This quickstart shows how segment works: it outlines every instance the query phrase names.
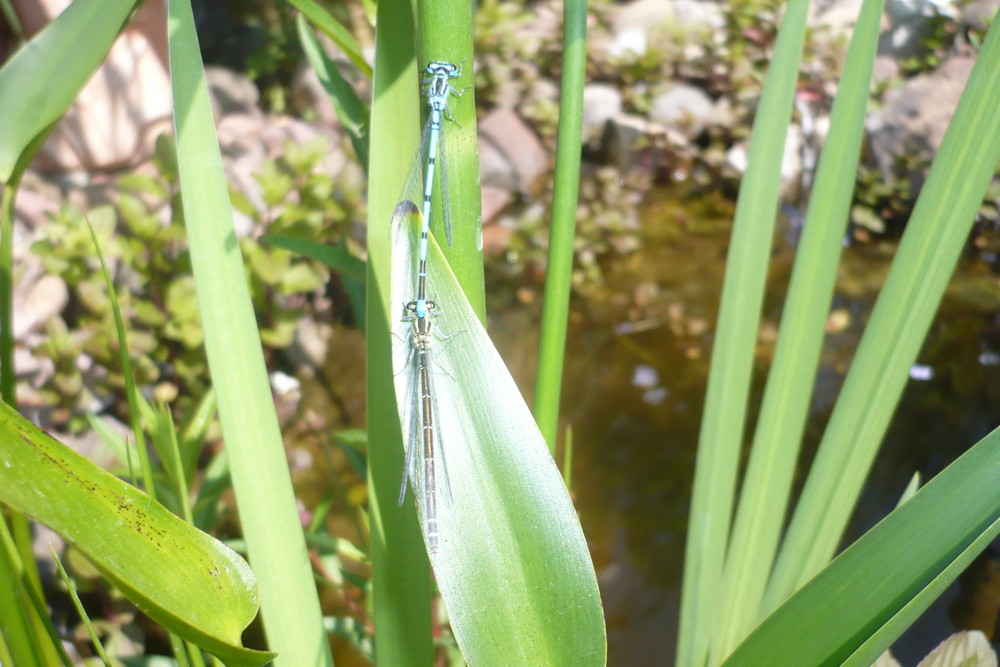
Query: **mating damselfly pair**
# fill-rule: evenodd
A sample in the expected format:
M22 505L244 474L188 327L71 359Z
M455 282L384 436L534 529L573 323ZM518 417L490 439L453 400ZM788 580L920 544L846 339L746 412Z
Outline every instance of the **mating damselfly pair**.
M436 583L448 611L450 626L469 664L554 664L603 665L603 622L596 579L585 539L563 479L524 399L428 227L442 219L446 237L452 217L463 225L455 229L455 245L461 249L480 230L466 226L470 217L459 207L451 217L448 199L461 200L445 183L442 140L459 138L447 107L449 100L456 108L459 69L447 63L431 63L424 82L430 113L417 163L424 172L419 194L406 190L391 219L390 301L392 308L393 385L407 455L400 499L411 485ZM371 526L385 547L407 544L387 523ZM375 275L384 293L383 262L375 262ZM442 194L434 193L435 221L430 221L431 195L435 186ZM467 147L458 141L448 148Z
M417 249L416 296L405 303L402 321L410 324L409 331L404 332L410 346L405 367L399 373L412 369L408 394L408 418L403 421L406 448L404 468L398 503L404 503L409 480L412 484L417 502L429 554L436 554L440 537L438 522L438 481L447 499L450 493L442 448L435 446L440 434L434 429L436 406L431 377L431 344L436 334L432 330L431 317L438 315L437 304L427 298L427 259L433 186L436 171L440 171L440 187L445 234L450 245L451 239L451 217L444 149L444 120L454 122L449 109L449 98L463 95L451 85L451 81L461 76L461 67L447 62L434 61L427 65L424 91L430 111L417 154L414 159L401 202L396 208L392 225L395 235L406 232L403 220L417 215L421 216L420 235ZM418 214L411 196L422 185L422 207ZM412 262L412 253L393 253L394 261L399 261L400 255ZM422 453L418 462L417 449Z

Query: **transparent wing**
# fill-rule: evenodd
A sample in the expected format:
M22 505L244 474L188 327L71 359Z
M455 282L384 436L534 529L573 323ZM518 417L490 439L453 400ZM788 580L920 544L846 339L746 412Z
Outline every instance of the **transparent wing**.
M412 327L411 320L406 319L406 305L416 293L416 248L417 238L410 231L415 223L418 230L421 216L416 204L405 198L395 208L391 224L392 244L393 248L390 286L391 310L390 316L393 322L392 349L394 382L405 451L405 461L399 499L400 505L404 501L408 482L416 482L418 475L414 474L419 430L419 407L416 402L417 390L416 367L412 342Z
M447 504L451 504L452 498L446 461L445 448L442 436L443 432L442 428L445 424L439 404L436 391L434 392L435 376L439 374L435 369L448 378L453 379L446 369L441 368L432 353L430 357L430 371L428 381L431 387L431 408L433 412L434 422L437 426L433 431L434 445L434 459L435 477L438 491L442 496Z
M419 147L411 162L403 188L398 201L409 201L414 203L419 207L423 200L424 179L424 167L429 146L431 133L430 116L424 126Z
M438 142L438 158L437 162L438 166L442 206L442 217L444 225L446 238L449 247L452 243L452 228L451 223L449 191L446 162L445 135L448 133L444 131L444 121L442 121L442 127Z
M393 359L404 358L403 366L396 372L397 376L401 376L402 392L397 395L410 397L405 404L399 406L401 424L407 429L401 434L404 445L405 457L398 501L400 506L404 503L409 481L416 492L419 475L416 466L416 453L419 448L419 434L420 430L419 409L416 398L417 394L417 383L411 343L411 335L399 342L399 348L409 348L409 355L402 349L398 352L394 351ZM397 379L397 386L401 382Z

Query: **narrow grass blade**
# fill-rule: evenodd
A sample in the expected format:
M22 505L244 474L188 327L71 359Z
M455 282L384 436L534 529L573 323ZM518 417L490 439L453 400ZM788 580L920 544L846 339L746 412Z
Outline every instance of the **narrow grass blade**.
M320 82L332 101L338 119L350 137L352 145L363 168L367 171L369 154L368 145L368 110L358 97L353 88L341 75L334 64L328 57L303 16L299 15L297 19L297 27L300 40L306 55Z
M332 661L296 505L241 256L232 220L232 212L190 4L185 0L169 0L168 35L181 193L207 353L244 534L261 589L261 605L270 649L279 652L278 665L331 665Z
M991 28L916 205L837 402L783 544L765 598L764 613L774 609L829 561L836 549L915 360L966 239L989 182L1000 158L1000 31L995 23Z
M116 330L122 374L125 382L129 408L130 420L135 447L138 454L143 482L146 492L156 500L156 490L153 478L153 472L148 453L141 423L140 399L135 383L131 365L124 322L120 309L111 276L104 258L96 232L88 219L88 226L95 251L99 260L112 309Z
M433 403L439 455L437 501L440 543L431 560L452 627L467 663L475 665L604 665L606 658L604 621L596 577L580 523L559 472L538 429L509 372L458 285L436 243L428 249L428 284L436 304L433 326L441 334L432 344ZM415 398L410 371L412 322L403 321L403 304L414 297L421 215L410 201L398 206L393 229L392 302L398 304L394 336L394 373L401 423L414 447L420 447L420 434L411 431L410 406ZM415 484L416 494L426 493L422 484Z
M359 44L352 34L332 17L322 6L312 0L289 0L310 22L325 33L344 53L361 72L368 78L372 77L372 70L364 58Z
M145 613L162 625L234 664L264 664L273 655L241 648L241 633L257 613L257 598L253 575L243 559L216 540L185 523L143 493L107 473L36 428L7 405L0 403L0 502L29 515L52 528L88 556L95 566Z
M54 548L50 546L50 552L60 577L70 596L73 605L86 629L92 645L104 665L113 665L107 654L99 636L94 627L89 616L80 599L74 582L68 575L58 554Z
M853 35L831 116L831 128L825 142L785 304L774 361L769 373L727 555L722 606L724 610L712 651L717 660L723 658L744 638L759 620L760 606L773 564L783 522L788 513L788 503L800 445L807 418L811 393L802 389L812 386L816 375L847 222L863 132L871 73L879 35L883 0L865 0Z
M40 585L30 579L32 574L38 574L33 562L26 563L4 521L0 519L0 585L0 620L0 641L6 641L10 644L0 648L0 659L6 660L3 664L23 664L28 667L52 665L59 661L68 667L72 663L50 618ZM11 655L3 656L8 649Z
M727 665L870 665L1000 532L1000 430L996 430L953 463L845 551L760 625L728 659ZM830 622L830 610L838 610L837 622Z
M583 92L586 75L586 42L587 6L585 2L565 2L565 22L563 42L563 67L560 96L559 127L553 195L552 223L550 237L535 389L534 413L540 429L553 454L556 446L570 296L580 173L583 114Z
M789 0L780 29L751 136L747 171L741 184L729 252L700 433L686 547L677 663L681 667L706 664L711 637L723 613L719 602L725 552L727 547L740 451L743 439L753 360L778 201L782 155L795 90L809 4L807 0Z

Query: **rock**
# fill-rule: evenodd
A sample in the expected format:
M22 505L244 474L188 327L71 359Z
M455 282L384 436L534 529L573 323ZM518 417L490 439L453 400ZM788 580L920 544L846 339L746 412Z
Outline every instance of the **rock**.
M649 43L662 36L655 32L670 27L682 27L688 32L716 33L725 26L725 17L719 5L712 3L693 0L638 0L621 7L612 20L613 39L606 47L612 57L642 56L647 52ZM697 40L692 40L693 53L702 50Z
M481 206L482 216L484 223L490 223L510 204L514 201L511 191L507 189L487 184L481 186Z
M320 368L327 356L333 333L332 327L327 323L323 323L304 317L297 324L292 345L285 351L296 368Z
M514 230L511 226L507 225L494 224L488 226L483 229L483 253L490 256L497 256L505 252L509 249Z
M583 142L587 143L600 138L608 121L622 113L622 96L618 88L607 84L589 84L585 86L583 97Z
M289 109L293 114L307 116L311 111L322 122L326 124L334 124L338 122L333 103L319 79L314 68L305 59L297 68L292 81L290 89Z
M970 2L964 2L959 4L957 18L960 25L973 30L980 31L984 31L988 30L990 24L995 18L1000 10L1000 0L973 0Z
M907 22L916 17L931 18L938 16L954 17L956 13L956 8L954 0L885 0L885 14L892 24L896 25Z
M919 16L915 16L904 21L896 22L890 30L880 36L878 50L880 54L887 54L895 60L917 57L926 50L923 44L925 39L928 35L928 24L925 18Z
M940 17L954 17L958 13L953 0L886 0L885 13L890 28L881 36L879 44L879 53L886 54L898 59L916 57L926 52L925 40L935 29L935 23L932 19Z
M861 0L834 0L830 3L813 3L810 7L810 15L808 21L810 27L816 29L825 28L835 35L850 35L857 20L862 4Z
M110 170L131 166L147 159L152 153L155 140L160 133L171 130L171 103L169 74L167 69L166 4L153 2L143 4L112 47L105 61L82 90L40 152L35 164L39 169L52 172Z
M15 340L20 340L30 332L42 329L49 318L62 312L69 300L68 289L61 278L51 275L41 275L36 281L26 284L24 280L19 281L14 291L13 331Z
M30 336L24 341L14 347L14 367L19 380L27 380L29 386L33 389L38 390L51 380L55 373L55 363L47 357L35 356L32 351L36 346L48 339L43 334L35 334ZM18 397L21 398L24 387L18 387Z
M685 130L689 136L695 136L703 130L713 111L714 105L710 97L701 89L685 84L677 84L666 92L656 96L652 102L652 107L649 113L650 119L666 126Z
M42 228L59 210L59 193L57 187L50 195L51 185L30 177L37 176L37 172L28 171L17 193L15 204L15 219L19 222L23 222L29 229L36 230Z
M649 143L650 137L663 134L665 129L643 117L630 114L620 114L606 124L602 145L605 156L605 161L616 166L622 171L627 171L638 159L638 151Z
M256 86L249 78L242 74L224 67L208 65L205 69L206 81L214 103L213 107L217 117L233 113L250 113L257 112L260 99L260 95Z
M492 185L529 196L537 194L543 177L549 172L549 160L546 152L535 134L514 111L507 109L496 109L485 117L479 124L481 182L485 185Z
M934 71L914 77L903 86L886 94L882 110L871 115L866 123L871 149L876 163L887 177L892 174L894 165L899 157L908 156L929 163L936 154L975 61L968 57L954 57ZM923 174L916 174L913 185L918 189L923 180Z
M696 30L720 31L725 27L726 19L720 5L715 3L698 0L674 0L672 4L674 8L674 20L680 27Z
M877 55L873 63L872 82L877 85L883 85L888 84L900 77L900 66L898 60L888 55Z
M610 54L614 57L624 57L630 55L641 56L647 52L650 30L667 24L674 19L675 13L673 3L669 0L638 0L621 7L612 20L613 41L608 48Z

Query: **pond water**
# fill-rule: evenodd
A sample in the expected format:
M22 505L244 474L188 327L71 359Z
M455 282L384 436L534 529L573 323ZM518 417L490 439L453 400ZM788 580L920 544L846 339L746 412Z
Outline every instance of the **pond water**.
M730 231L729 216L692 222L668 203L655 204L645 213L639 250L604 264L603 283L573 301L564 380L562 426L572 428L574 446L572 491L599 575L609 634L609 665L672 664L675 646L685 534L700 419ZM928 479L1000 423L1000 320L1000 290L987 265L977 257L961 261L920 356L846 537L852 541L891 510L915 471ZM811 459L892 259L895 242L872 242L845 248L803 449L803 459ZM914 664L954 630L978 627L992 636L1000 593L984 604L986 615L973 616L974 603L957 601L960 587L954 586L893 649L903 664ZM785 220L776 233L754 375L750 431L771 360L798 232ZM538 332L537 306L492 311L488 329L529 401L534 380L535 338L523 332ZM796 493L807 470L800 461ZM1000 577L992 577L993 589L1000 589Z

